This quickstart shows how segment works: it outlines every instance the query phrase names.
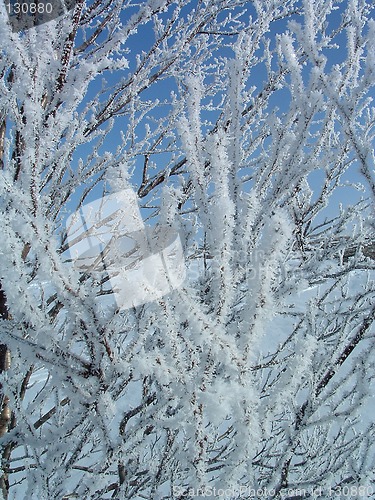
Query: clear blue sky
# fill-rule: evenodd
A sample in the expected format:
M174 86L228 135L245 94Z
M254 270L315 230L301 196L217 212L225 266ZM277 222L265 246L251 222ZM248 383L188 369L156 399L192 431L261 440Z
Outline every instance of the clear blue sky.
M127 56L130 68L121 74L117 73L106 75L108 85L115 84L121 78L127 78L133 72L137 55L143 51L147 52L153 44L155 39L152 24L148 23L140 28L137 33L131 36L126 44ZM164 99L168 100L171 91L177 91L176 84L172 79L168 79L144 91L141 98L151 100L159 99L162 103ZM360 199L363 194L348 187L343 187L336 190L329 207L329 213L337 214L339 203L348 204ZM341 63L346 58L346 35L343 33L338 35L336 41L338 47L325 52L327 59L327 68L329 69L335 64ZM128 126L128 117L121 117L116 120L116 125L102 148L100 152L115 150L120 141L120 132ZM279 107L279 113L286 111L288 106L289 95L287 90L280 90L274 94L269 103L269 109ZM251 73L250 85L255 85L257 89L256 93L264 87L266 79L266 69L260 65ZM271 48L275 45L277 34L287 30L286 21L282 20L273 24L270 34ZM140 185L143 162L143 158L141 155L135 162L136 167L132 179L133 184L137 189ZM322 172L318 170L309 177L313 189L318 189L321 184L323 177ZM361 179L356 168L351 168L346 178L346 182L359 182ZM346 3L345 1L341 6L331 17L332 27L337 26ZM157 119L165 114L169 108L163 105L154 109L150 118ZM158 164L158 168L163 168L170 156L163 154L155 155L154 159ZM223 47L218 53L211 56L216 57L233 56L233 52ZM93 96L101 86L101 78L89 87ZM101 195L101 187L92 192L88 199L92 200ZM75 155L73 162L77 161L80 156L87 154L83 146ZM247 12L244 17L255 13L250 2L246 6ZM136 131L141 139L144 132L143 126ZM162 17L166 18L170 13L162 13ZM306 67L306 77L310 68ZM213 119L212 112L209 120ZM187 8L184 14L188 14ZM151 127L153 122L149 121Z

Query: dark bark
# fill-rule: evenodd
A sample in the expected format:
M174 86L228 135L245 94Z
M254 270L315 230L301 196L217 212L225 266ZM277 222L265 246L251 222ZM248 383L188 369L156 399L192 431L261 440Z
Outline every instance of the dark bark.
M361 251L364 256L372 259L375 260L375 242L373 242L366 245L365 245L360 249L356 246L352 246L347 248L344 253L343 258L343 262L347 262L349 258L355 256L358 251Z
M9 319L9 313L8 308L6 302L6 297L0 282L0 320L5 320ZM7 347L5 344L0 344L0 373L6 370L9 366L9 355ZM0 389L1 391L1 384ZM0 395L1 398L1 392Z
M8 319L9 314L8 309L6 303L6 297L1 285L1 281L0 283L0 318L3 319Z
M9 405L9 399L3 392L1 384L0 385L0 401L1 405L0 410L0 437L2 436L7 432L11 416ZM9 366L10 358L8 349L5 344L0 344L0 374L10 367ZM9 312L6 303L6 297L0 282L0 321L9 319ZM0 478L0 488L4 500L8 498L9 487L8 474L4 473Z

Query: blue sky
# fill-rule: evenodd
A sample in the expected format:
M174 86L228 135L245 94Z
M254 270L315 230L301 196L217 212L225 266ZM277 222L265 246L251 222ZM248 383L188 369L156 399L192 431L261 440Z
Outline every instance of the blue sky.
M129 69L121 73L116 72L105 76L108 86L114 85L122 78L127 78L134 69L137 55L148 51L153 44L155 39L152 22L140 27L137 33L131 36L126 44L126 56L129 62ZM171 109L169 104L162 104L164 100L169 101L171 91L179 92L174 79L169 78L145 90L141 96L142 100L154 101L158 99L160 103L145 120L152 127L155 120L168 114ZM332 197L328 211L336 216L340 203L346 205L359 200L364 195L360 191L356 191L350 186L338 188ZM341 33L336 38L337 48L326 50L325 55L327 59L327 70L331 69L334 64L339 64L346 58L346 33ZM100 152L109 151L114 152L120 141L121 131L125 130L129 123L128 116L116 118L116 124L102 148ZM279 108L278 115L288 110L289 100L289 94L287 89L281 89L272 96L269 102L269 110ZM252 70L248 84L256 87L255 95L264 87L267 77L264 65L260 65ZM273 24L270 34L271 48L275 45L279 33L285 32L288 24L284 19ZM140 186L144 156L139 156L135 161L135 167L132 182L135 189ZM321 185L323 177L322 171L318 169L308 177L313 189L318 190ZM170 157L169 154L161 153L154 156L152 160L157 166L155 172L167 164ZM330 20L333 29L338 25L344 7L347 2L343 2L338 10L332 14ZM360 182L359 169L351 168L345 178L346 183ZM216 54L212 54L212 61L216 58L233 57L233 52L230 48L222 46ZM91 85L88 98L95 94L102 86L102 77ZM77 161L80 156L84 157L90 150L83 147L74 154L73 163ZM254 15L254 10L249 2L246 6L246 13L242 16L245 20L250 14ZM102 191L99 187L91 193L88 200L92 200L101 195ZM211 112L202 117L214 122L219 112ZM144 121L136 131L141 140L144 133ZM170 15L170 11L160 15L165 19ZM309 67L307 66L304 71L307 79L309 74ZM234 41L236 36L230 38L230 44ZM141 200L141 203L147 202L148 198ZM133 8L128 13L133 14ZM198 2L192 2L192 6ZM185 8L186 14L189 8ZM149 213L145 211L144 216Z

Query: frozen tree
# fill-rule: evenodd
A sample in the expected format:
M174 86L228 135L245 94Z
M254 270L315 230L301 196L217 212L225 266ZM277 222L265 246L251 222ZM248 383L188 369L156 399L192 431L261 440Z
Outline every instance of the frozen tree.
M44 24L17 32L11 29L4 5L1 12L0 161L1 244L0 249L1 490L4 498L65 499L201 498L211 495L233 498L370 497L375 490L373 405L375 356L372 324L374 317L374 110L371 95L375 74L375 27L371 0L212 0L78 1L70 13ZM153 228L168 228L180 234L188 274L182 286L154 301L127 308L105 309L104 302L114 291L105 286L105 276L76 266L70 257L67 218L91 201L129 188L137 191L143 219Z

